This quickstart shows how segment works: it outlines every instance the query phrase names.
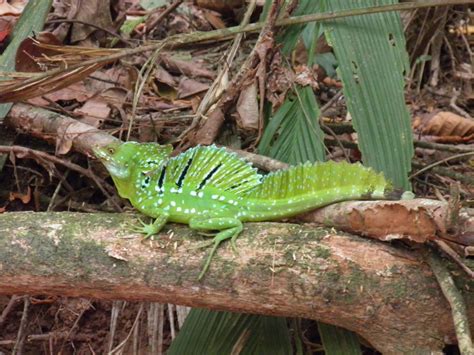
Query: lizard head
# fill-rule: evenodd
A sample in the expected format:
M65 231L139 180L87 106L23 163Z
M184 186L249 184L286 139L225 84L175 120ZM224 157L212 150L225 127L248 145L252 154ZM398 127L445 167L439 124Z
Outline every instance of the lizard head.
M104 165L110 174L121 196L128 198L133 194L133 188L136 177L142 173L149 173L162 167L167 161L173 149L171 145L160 145L156 143L114 142L104 146L97 146L93 148L94 154Z

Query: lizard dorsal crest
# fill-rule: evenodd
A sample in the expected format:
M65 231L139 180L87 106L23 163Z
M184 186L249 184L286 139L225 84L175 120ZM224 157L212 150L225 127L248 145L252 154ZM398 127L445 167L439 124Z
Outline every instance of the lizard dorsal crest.
M198 146L188 150L174 158L170 159L166 167L166 173L165 182L173 182L179 187L183 186L196 190L204 190L207 188L213 188L231 192L237 195L239 195L253 189L261 183L262 176L248 163L240 158L234 153L229 153L223 148L218 148L213 145L211 146Z

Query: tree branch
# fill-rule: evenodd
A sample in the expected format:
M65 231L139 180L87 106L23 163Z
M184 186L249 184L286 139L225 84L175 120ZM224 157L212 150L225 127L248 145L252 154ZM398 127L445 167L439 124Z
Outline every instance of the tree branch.
M205 279L201 283L196 280L208 251L191 250L202 237L182 226L167 226L155 241L144 241L124 231L123 223L132 221L135 216L123 214L28 213L5 213L0 215L0 294L59 294L64 296L166 302L231 311L309 318L344 327L360 334L379 350L386 353L441 349L446 341L455 341L455 333L449 307L429 267L416 251L391 246L387 244L310 226L275 223L248 223L243 234L238 240L239 256L233 255L228 245L220 248ZM459 273L455 282L462 284L470 321L474 318L474 284Z

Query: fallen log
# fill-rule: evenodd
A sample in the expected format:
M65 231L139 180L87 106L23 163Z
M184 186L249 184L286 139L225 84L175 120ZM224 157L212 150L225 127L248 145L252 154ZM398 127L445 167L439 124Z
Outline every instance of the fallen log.
M446 342L455 342L454 328L449 307L429 266L425 263L422 251L409 249L313 226L277 223L248 223L238 241L239 255L234 255L227 244L220 248L204 280L196 281L207 251L190 249L204 238L184 226L170 225L153 241L145 241L126 231L124 224L133 220L136 216L127 214L31 213L2 213L0 217L0 294L40 294L103 299L117 299L171 303L222 310L272 315L311 318L355 331L383 353L393 353L440 350ZM474 283L466 278L462 272L456 272L456 281L465 299L470 321L474 319Z

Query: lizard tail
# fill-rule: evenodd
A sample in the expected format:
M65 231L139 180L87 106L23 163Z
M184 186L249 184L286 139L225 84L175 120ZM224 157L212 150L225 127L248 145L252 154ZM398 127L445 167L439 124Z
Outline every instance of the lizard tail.
M324 199L337 201L348 198L355 199L397 199L401 196L400 192L394 190L391 183L385 179L383 174L363 166L359 163L355 164L329 161L322 163L307 163L271 173L264 177L261 184L248 192L246 197L253 199L285 200L301 197L316 197L320 194L324 194Z

